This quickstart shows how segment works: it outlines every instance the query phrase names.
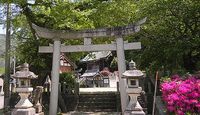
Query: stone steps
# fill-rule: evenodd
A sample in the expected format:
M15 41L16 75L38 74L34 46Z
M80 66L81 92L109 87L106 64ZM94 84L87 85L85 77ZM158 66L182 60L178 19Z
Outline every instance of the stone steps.
M98 102L88 103L84 103L82 102L78 104L78 106L83 107L87 107L96 108L94 107L100 108L104 108L102 107L106 108L104 107L110 107L111 108L116 107L115 103L104 103Z
M67 114L61 114L64 115L121 115L121 112L82 112L72 111L74 112L65 113Z
M96 93L80 94L79 96L79 100L78 104L77 109L76 111L89 112L116 112L117 110L117 101L119 102L121 100L117 100L117 96L118 94L110 92L108 93Z
M80 109L76 112L115 112L117 110L113 108L114 109L101 108L82 108L80 111Z

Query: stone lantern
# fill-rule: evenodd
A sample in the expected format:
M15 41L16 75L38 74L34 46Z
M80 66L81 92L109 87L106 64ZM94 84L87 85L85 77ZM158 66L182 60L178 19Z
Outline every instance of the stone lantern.
M3 84L4 82L2 78L0 78L0 109L3 109L4 107L4 97ZM0 75L1 77L1 73Z
M145 115L145 114L141 106L137 100L137 97L140 96L141 91L142 93L142 89L143 88L139 87L139 78L142 77L143 77L143 75L142 71L136 69L136 64L131 59L131 62L129 64L129 68L130 70L125 71L123 74L123 78L125 78L127 82L127 86L126 91L128 94L130 98L129 104L128 105L125 110L124 115Z
M29 71L29 64L27 63L25 63L19 67L21 67L21 70L16 72L14 76L14 78L16 78L18 84L16 90L20 96L20 101L15 105L15 109L12 111L12 115L35 115L35 109L33 108L33 104L30 102L28 98L30 94L33 90L32 86L31 88L30 80L33 79L37 78L38 76L33 73L34 72Z
M48 75L45 81L44 86L44 92L49 92L47 93L51 92L51 80L49 76L50 75Z

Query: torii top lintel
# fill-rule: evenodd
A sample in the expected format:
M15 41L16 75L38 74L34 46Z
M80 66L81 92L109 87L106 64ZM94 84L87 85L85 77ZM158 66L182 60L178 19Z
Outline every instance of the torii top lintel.
M42 38L53 39L69 39L86 38L101 37L105 37L120 36L129 35L138 32L140 29L140 25L146 22L146 16L145 18L135 23L127 25L128 26L123 26L110 28L92 29L85 30L79 31L73 31L57 30L49 29L37 26L38 25L32 24L32 26L35 30L38 36Z

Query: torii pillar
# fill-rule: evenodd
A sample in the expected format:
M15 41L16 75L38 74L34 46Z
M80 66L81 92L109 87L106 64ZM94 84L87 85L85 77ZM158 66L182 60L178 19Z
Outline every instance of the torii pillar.
M124 51L124 47L123 38L120 36L116 38L117 48L117 61L118 65L119 79L120 96L121 98L121 105L122 113L124 112L127 104L128 98L128 96L126 92L126 81L124 79L120 79L122 78L123 71L124 72L126 71L125 56Z
M49 115L57 115L57 111L58 99L58 92L59 78L60 62L60 51L61 41L58 39L54 39L53 50L53 60L52 65L53 63L52 68L52 74L51 72L52 80L51 90L50 97L50 102L49 111Z
M129 35L138 32L140 29L140 25L144 23L146 20L146 18L143 19L137 22L126 26L120 27L109 28L97 29L93 29L81 31L73 31L53 30L44 28L37 26L33 24L32 25L36 32L39 37L44 38L52 39L54 40L53 49L52 48L53 47L43 47L42 51L43 50L47 53L48 53L52 52L52 51L49 50L53 50L53 56L52 71L52 81L50 98L50 102L49 115L57 115L58 95L59 74L59 67L60 67L59 63L60 59L60 52L73 52L92 51L99 51L108 50L112 51L115 50L117 51L118 63L119 78L120 80L119 84L121 101L122 113L123 114L127 105L128 100L128 96L125 89L126 85L126 84L125 80L121 79L122 75L122 73L126 71L125 59L124 50L127 49L137 49L141 48L141 44L136 43L136 47L131 45L135 44L133 43L129 43L124 45L123 38L122 36L127 35ZM91 44L84 45L66 46L62 47L61 44L60 39L75 39L79 38L108 37L114 37L112 36L116 37L116 44L89 45Z

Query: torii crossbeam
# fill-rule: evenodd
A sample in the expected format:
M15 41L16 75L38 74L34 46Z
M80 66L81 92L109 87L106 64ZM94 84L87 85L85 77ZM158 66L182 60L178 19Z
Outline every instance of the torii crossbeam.
M140 29L140 25L144 23L146 20L146 18L143 19L135 23L125 26L109 28L96 29L92 29L80 31L74 31L54 30L40 27L33 24L32 25L36 32L39 37L44 38L55 40L53 46L43 46L39 48L39 52L42 53L53 53L52 75L52 88L50 98L50 103L49 114L51 115L55 115L57 114L58 94L59 74L59 70L60 52L73 52L92 51L117 50L118 63L118 67L120 82L119 81L120 93L121 101L122 113L123 113L126 107L127 103L127 96L125 88L126 84L126 83L122 78L121 80L122 74L126 69L125 62L124 50L139 49L141 49L141 44L140 42L132 43L124 43L123 38L121 37L128 35L133 34L139 31ZM116 39L116 43L112 44L91 45L91 38L95 38L106 37L115 37ZM83 39L84 37L84 45L82 45L62 46L61 43L60 39Z
M115 51L117 50L116 43L112 44L107 44L93 45L89 44L85 45L78 45L66 46L62 46L61 44L61 48L60 52L83 52L98 51ZM133 43L124 43L124 50L132 50L141 49L141 43L139 42L135 42ZM53 53L53 46L40 46L39 49L39 53Z

